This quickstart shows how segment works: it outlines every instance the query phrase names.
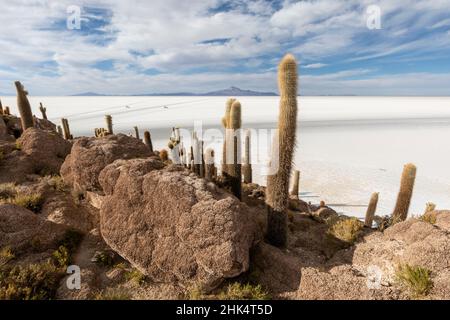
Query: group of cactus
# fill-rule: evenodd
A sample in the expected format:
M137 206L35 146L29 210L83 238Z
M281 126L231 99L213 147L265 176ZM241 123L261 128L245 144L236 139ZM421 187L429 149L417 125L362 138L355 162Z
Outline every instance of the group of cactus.
M4 115L6 116L10 115L10 108L7 106L4 107L4 109L1 101L0 99L0 115Z
M417 167L413 164L409 163L404 166L401 178L400 189L397 198L395 207L390 218L391 222L389 223L393 224L404 221L407 218L412 196L416 175ZM373 193L370 200L366 213L365 220L365 226L371 228L374 220L379 196L379 193ZM426 211L431 209L429 208L427 203L427 209Z

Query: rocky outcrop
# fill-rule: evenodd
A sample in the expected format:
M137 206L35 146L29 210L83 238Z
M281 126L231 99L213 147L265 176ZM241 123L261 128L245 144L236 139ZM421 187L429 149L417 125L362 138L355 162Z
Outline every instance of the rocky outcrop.
M213 289L225 279L237 276L249 268L249 250L258 234L253 211L234 197L179 166L165 166L158 158L154 157L149 159L119 160L108 166L100 173L99 181L106 195L102 203L100 215L101 233L109 246L145 274L157 281L174 283L178 282L186 286L198 286L206 290Z
M67 228L41 219L34 213L24 208L9 204L0 204L0 248L9 247L17 254L38 249L41 251L55 247L56 243L63 235Z
M69 153L71 149L71 143L59 136L56 131L51 131L32 128L28 128L17 141L18 146L20 147L22 152L28 156L28 161L33 162L34 171L35 173L54 174L58 174L62 164Z
M144 157L148 157L152 155L148 148L140 140L121 134L116 135L109 135L105 137L97 138L92 137L88 138L86 137L76 140L72 148L71 153L66 159L61 168L61 175L66 183L70 185L75 189L81 191L93 191L101 189L98 179L100 172L109 164L118 159L128 159Z
M432 288L426 298L435 299L450 299L450 261L447 256L450 251L450 211L435 211L427 214L435 216L435 224L415 219L410 219L386 229L384 233L374 232L367 236L353 247L338 252L325 265L328 271L316 269L302 269L301 283L296 298L305 299L406 299L413 298L396 280L396 272L401 264L425 268L431 271Z

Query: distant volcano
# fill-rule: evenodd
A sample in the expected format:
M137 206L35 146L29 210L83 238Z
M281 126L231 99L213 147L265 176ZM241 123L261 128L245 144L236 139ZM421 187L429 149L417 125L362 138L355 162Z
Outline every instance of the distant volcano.
M129 96L277 96L277 94L273 92L261 92L249 90L244 90L237 87L232 86L232 87L226 89L208 92L206 93L193 93L187 92L165 93L155 93L135 94ZM112 96L107 94L101 94L93 92L88 92L72 95L75 96Z

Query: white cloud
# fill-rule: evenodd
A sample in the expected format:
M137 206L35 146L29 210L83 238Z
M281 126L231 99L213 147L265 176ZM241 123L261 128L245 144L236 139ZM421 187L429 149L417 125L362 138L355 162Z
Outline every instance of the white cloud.
M322 68L328 66L328 64L320 63L311 63L313 64L309 64L302 66L302 68L307 69L317 69Z
M313 82L307 85L308 90L328 90L328 87L310 87L315 84L328 84L331 90L338 90L331 80L341 82L355 76L370 76L372 70L352 68L351 63L397 55L408 55L419 52L433 54L450 50L450 40L446 30L442 34L424 33L447 25L448 19L441 18L450 11L450 0L395 0L348 0L284 1L278 11L270 1L261 0L249 1L236 0L229 2L229 10L220 12L213 9L225 4L223 0L151 0L108 1L104 0L51 0L17 1L0 0L2 11L2 26L0 30L0 48L7 48L0 51L0 92L11 92L12 80L21 79L31 91L40 94L67 94L85 91L97 91L107 93L126 93L180 91L205 91L231 85L238 85L264 90L276 90L274 69L280 57L287 51L293 52L304 65L303 69L316 69L331 64L343 72L305 79ZM112 14L110 24L97 28L114 36L112 41L105 44L97 42L102 39L95 33L87 35L79 32L48 28L56 22L65 21L67 6L74 5L109 9ZM369 33L366 27L365 7L375 3L382 9L382 29ZM114 60L113 70L103 71L92 68L94 64L105 60ZM147 69L158 69L164 74L146 75L141 72ZM50 65L42 66L43 61L57 65L55 70ZM57 74L54 78L45 75L54 70ZM351 87L361 93L362 88L356 85ZM423 35L417 39L412 37L416 32ZM230 39L226 41L209 42L216 39ZM431 78L425 87L434 84ZM96 13L92 18L99 19ZM142 53L135 56L132 52Z

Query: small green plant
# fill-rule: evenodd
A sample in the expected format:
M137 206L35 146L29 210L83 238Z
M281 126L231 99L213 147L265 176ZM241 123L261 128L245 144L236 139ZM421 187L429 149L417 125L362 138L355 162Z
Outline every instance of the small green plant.
M56 266L59 267L64 268L68 266L70 264L71 260L70 254L67 248L63 246L60 246L57 250L53 252L52 257Z
M411 266L407 264L403 264L398 266L396 274L398 281L408 289L414 297L421 297L427 295L433 284L431 278L431 271L425 268L418 266Z
M237 282L229 285L227 287L223 292L219 293L218 298L222 300L266 300L270 299L270 295L264 290L261 285L243 284Z
M4 184L0 184L0 200L3 200L15 197L17 194L17 189L14 183L2 183Z
M344 219L340 219L333 223L331 225L328 230L328 234L342 241L352 244L355 242L361 233L363 228L363 223L356 218L346 218Z
M60 280L63 275L54 265L48 262L43 263L26 265L23 266L19 265L13 267L8 265L0 266L0 300L46 300L54 298Z
M110 252L100 251L99 251L95 253L95 254L92 261L101 266L103 266L108 267L113 266L114 261L114 257Z
M424 222L430 223L431 224L435 224L437 219L437 218L435 214L427 213L423 215L418 217L418 219Z
M16 141L14 148L14 149L19 151L22 150L22 146L20 142L18 141Z
M117 287L119 288L108 288L99 293L95 296L95 300L131 300L131 296L130 292L126 289L122 287Z
M42 195L37 193L32 193L34 194L19 194L17 195L13 198L8 201L9 202L16 205L23 207L35 213L39 213L41 211L43 203L44 203L44 199Z
M63 180L61 176L56 175L49 177L47 184L55 190L61 192L63 192L67 190L67 186Z
M7 264L7 263L15 258L15 256L12 250L9 246L5 246L7 247L3 247L0 251L0 266Z
M128 281L132 280L135 284L139 285L142 285L145 281L146 280L146 276L136 269L134 269L125 273L125 279Z

